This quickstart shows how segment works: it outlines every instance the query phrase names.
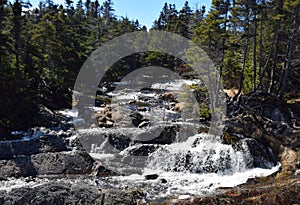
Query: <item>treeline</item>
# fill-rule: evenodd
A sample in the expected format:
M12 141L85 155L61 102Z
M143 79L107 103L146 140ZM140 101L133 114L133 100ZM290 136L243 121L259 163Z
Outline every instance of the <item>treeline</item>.
M98 0L94 1L86 0L86 2L78 1L75 6L71 0L66 0L65 6L55 4L50 0L40 3L37 7L33 9L29 2L24 2L17 0L13 2L9 2L5 0L0 0L0 67L1 71L0 80L0 127L5 130L20 129L25 129L31 126L31 121L39 111L41 105L45 106L53 110L65 108L71 108L72 97L72 89L79 70L86 59L94 50L104 42L122 34L139 30L144 30L147 28L141 26L138 21L132 21L125 17L118 18L114 13L113 2L109 0L100 5Z
M288 92L299 92L300 88L300 19L299 10L300 12L300 0L213 0L211 8L208 14L204 15L205 7L200 8L193 11L186 1L182 10L178 11L173 4L165 4L159 17L154 24L153 29L159 29L177 33L191 39L207 52L218 68L224 84L226 88L233 88L238 89L238 94L252 92L265 92L281 97Z
M0 113L0 127L10 130L15 129L25 129L31 125L30 121L39 110L39 106L43 105L53 110L71 107L71 98L72 90L78 71L87 58L94 50L105 42L125 33L148 29L139 24L138 20L132 21L125 17L117 17L113 8L113 2L109 0L100 5L98 0L94 1L88 0L75 2L67 0L64 5L58 5L49 0L40 3L34 10L29 2L0 0L0 100L1 104ZM234 88L238 90L238 94L250 92L265 92L281 97L290 92L299 92L300 76L300 36L299 17L300 0L213 0L211 9L206 13L206 7L190 6L187 0L181 9L177 9L176 5L165 3L159 16L151 29L162 30L176 33L192 40L205 50L214 62L220 72L221 77L226 88ZM172 69L179 66L183 70L188 67L179 59L159 53L151 52L147 52L129 56L114 65L118 69L112 69L106 77L117 77L140 67L152 65L159 65Z

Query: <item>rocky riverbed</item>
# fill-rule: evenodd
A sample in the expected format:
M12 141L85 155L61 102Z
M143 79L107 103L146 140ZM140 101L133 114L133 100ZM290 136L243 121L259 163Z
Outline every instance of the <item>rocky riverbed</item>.
M0 204L147 204L151 203L180 204L237 204L244 203L266 204L300 203L295 193L299 193L300 155L300 132L298 128L299 116L299 106L265 94L242 96L239 103L231 103L228 97L228 112L223 136L208 135L210 115L206 106L207 96L199 81L176 81L172 83L155 84L145 88L112 90L108 88L106 92L100 91L95 98L97 106L56 112L43 109L52 123L47 123L48 127L37 127L27 131L16 131L0 141ZM188 95L196 96L191 101L186 100Z

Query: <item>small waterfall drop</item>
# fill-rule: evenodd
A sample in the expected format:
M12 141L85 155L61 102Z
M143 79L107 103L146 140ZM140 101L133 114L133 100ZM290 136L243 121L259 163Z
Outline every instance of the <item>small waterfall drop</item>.
M169 145L165 145L149 156L149 160L148 167L156 170L171 171L197 173L208 173L231 174L237 172L241 172L247 170L247 165L251 160L251 156L248 150L246 143L242 142L239 150L234 149L232 145L223 144L220 137L207 134L197 134L187 139L187 141L175 143Z

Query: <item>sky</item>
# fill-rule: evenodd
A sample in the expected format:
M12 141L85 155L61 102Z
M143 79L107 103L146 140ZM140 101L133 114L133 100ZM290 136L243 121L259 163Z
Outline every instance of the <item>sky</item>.
M138 19L141 24L147 26L147 28L151 28L155 19L157 19L162 9L165 2L177 5L176 6L177 10L179 10L183 7L185 0L113 0L115 12L114 13L118 16L128 17L130 20L134 20ZM198 7L202 7L203 3L206 7L206 11L208 11L212 0L189 0L189 5L193 10L198 4ZM65 0L54 0L55 3L64 5ZM40 0L32 0L30 1L33 5L37 5ZM101 5L105 0L98 0ZM76 3L73 4L76 6ZM76 2L76 0L73 1ZM85 0L82 1L85 2Z

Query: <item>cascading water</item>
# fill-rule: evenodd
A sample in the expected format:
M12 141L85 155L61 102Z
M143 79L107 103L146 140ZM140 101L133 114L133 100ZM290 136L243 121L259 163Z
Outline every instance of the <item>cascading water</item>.
M110 93L113 97L113 106L119 107L113 113L123 111L121 116L128 116L121 119L130 120L130 113L135 112L137 107L133 110L128 109L128 100L132 99L133 105L137 99L140 104L150 106L141 114L150 121L147 128L130 127L126 121L125 126L121 127L121 121L116 121L117 126L110 129L90 129L78 131L81 136L81 142L86 145L86 150L105 167L126 176L117 176L106 179L108 183L121 188L140 188L146 192L150 198L182 194L197 195L210 193L220 187L232 187L244 183L250 178L267 176L277 171L280 166L275 164L268 157L254 160L254 153L265 152L265 156L271 156L267 149L259 147L259 144L254 139L241 139L237 142L232 144L225 144L221 137L202 133L198 134L202 125L198 123L194 124L187 120L190 116L183 113L176 113L180 116L166 121L165 114L166 110L163 103L158 100L159 91L148 91L146 94L132 88L133 89L121 89L115 93ZM182 86L188 84L189 81L176 81L169 83L151 85L152 89L173 91L177 93L182 90ZM171 128L172 132L168 132L163 135L159 134L165 130L165 127ZM154 176L153 180L146 180L147 176ZM257 144L257 148L262 150L257 152L253 152ZM256 165L263 161L264 166ZM189 104L196 104L191 101Z
M248 148L246 141L241 140L240 144L236 147L222 143L222 139L219 137L206 134L197 134L197 135L190 137L184 142L180 142L169 145L165 145L157 150L148 157L148 164L144 171L144 175L155 173L159 175L158 181L164 179L166 183L165 185L161 185L157 192L153 192L152 194L163 193L166 195L181 194L198 195L207 194L215 190L220 187L232 187L244 183L250 178L267 176L275 172L279 169L280 165L274 166L270 169L254 168L250 166L253 158Z
M206 134L199 134L189 138L186 142L174 143L170 145L166 145L160 148L149 156L149 161L148 168L153 168L158 170L183 172L200 173L208 173L231 174L237 172L245 171L247 169L247 165L252 159L245 142L241 142L241 150L237 151L230 145L223 144L221 139L219 137Z

